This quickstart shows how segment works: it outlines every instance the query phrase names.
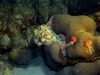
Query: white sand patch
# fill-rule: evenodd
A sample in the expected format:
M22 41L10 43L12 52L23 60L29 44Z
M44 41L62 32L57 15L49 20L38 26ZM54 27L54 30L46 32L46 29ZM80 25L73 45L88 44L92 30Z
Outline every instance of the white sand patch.
M34 59L26 66L21 66L18 68L14 68L13 72L12 70L12 75L55 75L56 72L52 71L47 67L46 66L44 63L43 59L40 57Z

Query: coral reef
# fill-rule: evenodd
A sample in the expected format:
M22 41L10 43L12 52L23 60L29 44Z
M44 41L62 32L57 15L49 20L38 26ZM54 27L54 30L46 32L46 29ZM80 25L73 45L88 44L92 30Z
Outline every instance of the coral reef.
M38 15L39 21L41 23L46 23L48 21L49 17L48 14L49 16L49 10L50 6L48 2L44 1L46 2L41 2L38 7L39 7L38 10L39 17Z
M11 75L12 71L11 65L10 65L7 63L1 62L0 60L0 75Z
M95 13L91 16L93 19L87 16L74 16L68 15L66 14L71 14L70 13L68 9L69 5L71 10L72 9L74 14L87 14L83 12L76 12L76 10L80 10L83 11L82 7L83 8L87 8L85 7L92 4L86 3L88 5L81 4L83 5L77 5L80 4L81 0L54 0L47 0L49 1L43 0L32 0L34 1L28 0L15 0L13 1L7 0L6 4L1 3L0 6L0 65L1 63L0 70L3 72L0 72L1 75L1 73L5 75L4 72L6 73L11 72L10 64L4 62L13 62L18 65L25 65L27 64L33 59L39 55L43 58L46 64L51 70L58 71L56 75L85 75L100 74L99 70L100 54L100 38L99 33L95 31L97 26L98 31L99 29L99 20L100 12L96 13ZM13 4L8 4L10 3L15 3ZM81 9L79 6L82 6ZM90 71L89 67L90 68L92 69ZM75 8L79 7L78 9Z
M2 56L7 55L8 55L8 57L9 59L17 64L23 64L21 65L28 64L31 60L32 59L37 56L35 51L33 50L34 51L30 50L33 48L29 49L29 44L32 42L35 42L33 41L32 40L34 36L33 37L34 32L34 28L37 26L30 26L35 22L36 18L35 10L29 6L25 5L25 3L20 3L18 4L11 5L9 4L0 4L1 9L0 10L0 53ZM11 7L13 6L14 8Z

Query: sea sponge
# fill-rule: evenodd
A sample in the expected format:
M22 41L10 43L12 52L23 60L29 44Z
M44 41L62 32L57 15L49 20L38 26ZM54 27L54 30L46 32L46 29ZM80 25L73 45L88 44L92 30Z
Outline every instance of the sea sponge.
M9 54L9 58L13 61L15 62L16 60L17 62L20 56L20 52L11 51Z
M20 51L18 51L14 52L16 51L12 51L9 53L9 57L11 60L12 61L17 64L22 65L27 65L35 56L35 54L33 55L32 51L27 48L23 49Z

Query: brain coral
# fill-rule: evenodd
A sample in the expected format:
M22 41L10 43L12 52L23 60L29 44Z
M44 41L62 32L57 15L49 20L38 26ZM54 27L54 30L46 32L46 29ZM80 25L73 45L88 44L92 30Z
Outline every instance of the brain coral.
M98 51L96 46L95 48L95 45L99 45L95 43L97 39L96 38L94 35L94 33L96 29L96 23L90 18L86 16L72 16L64 14L58 14L60 15L56 15L52 16L48 23L48 24L56 34L63 34L65 37L66 41L66 45L68 45L65 49L66 55L66 62L67 66L69 64L73 64L77 62L75 61L93 61L95 56L96 56L100 55L98 54L99 50ZM56 43L54 44L50 44L52 45L45 46L45 50L46 54L47 62L51 68L53 68L53 70L58 70L57 65L61 66L59 68L63 67L63 64L62 66L60 65L65 63L63 58L60 53L60 48L58 44ZM78 37L77 38L76 43L75 41L74 43L70 45L69 44L74 41L71 40L72 36ZM50 66L55 66L53 67L52 67Z

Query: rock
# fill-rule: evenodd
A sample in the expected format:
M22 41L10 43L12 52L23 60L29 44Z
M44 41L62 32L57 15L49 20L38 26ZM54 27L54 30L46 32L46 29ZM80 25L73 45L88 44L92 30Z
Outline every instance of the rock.
M74 66L68 66L63 69L64 70L59 71L56 75L85 75L98 74L96 75L100 74L99 68L100 66L99 61L100 63L100 59L98 60L94 61L96 62L87 63L81 62L77 64Z

